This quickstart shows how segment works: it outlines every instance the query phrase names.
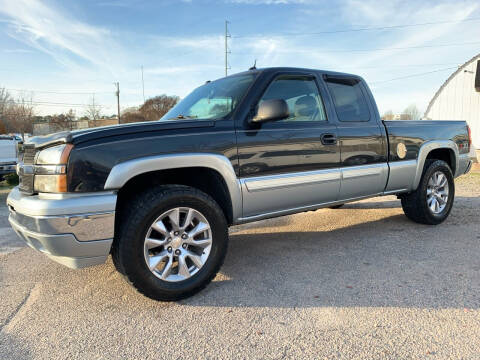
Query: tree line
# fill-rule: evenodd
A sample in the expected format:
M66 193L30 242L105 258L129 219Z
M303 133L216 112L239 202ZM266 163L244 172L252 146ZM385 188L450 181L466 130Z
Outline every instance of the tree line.
M89 127L102 125L102 120L108 120L117 119L116 115L107 116L102 114L102 107L92 98L89 104L85 107L83 117L77 117L75 111L71 109L67 112L43 116L36 115L34 103L32 99L33 95L22 94L14 99L9 92L4 88L0 88L0 134L11 133L21 134L23 138L27 133L33 133L33 122L39 122L48 123L51 132L56 132L68 130L70 131L78 128L78 121L89 120ZM159 95L146 100L143 104L137 107L131 107L124 110L121 115L121 123L126 123L150 121L154 121L158 120L162 117L174 106L180 101L179 96ZM382 116L382 120L393 120L398 117L401 120L419 120L422 114L418 108L414 105L409 105L401 114L396 117L392 111L386 111Z
M413 104L404 109L402 113L398 115L398 120L419 120L422 118L422 114L420 110L418 109L416 105ZM382 120L395 120L396 117L392 110L387 110L381 117Z
M15 100L6 89L0 87L0 134L9 133L20 133L24 139L26 133L31 133L33 129L34 106L31 98L25 95L21 95Z
M85 107L83 116L77 117L75 111L71 109L67 112L41 116L36 114L33 99L33 94L27 97L24 93L15 99L5 88L0 88L0 134L11 133L19 133L24 138L26 134L33 133L33 126L34 122L48 123L51 132L56 132L68 130L73 130L77 128L79 121L89 120L89 127L102 125L102 120L108 120L117 119L116 115L105 116L102 112L102 108L99 104L95 104L95 100L92 96L90 103ZM128 108L123 111L121 115L121 123L127 123L159 120L164 115L181 100L178 96L160 95L146 100L141 106Z

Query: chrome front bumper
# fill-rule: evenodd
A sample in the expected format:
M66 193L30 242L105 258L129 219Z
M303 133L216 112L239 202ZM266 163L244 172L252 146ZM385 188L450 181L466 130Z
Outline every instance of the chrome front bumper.
M44 253L55 261L72 268L80 268L104 263L108 255L113 241L115 216L116 194L112 192L93 194L44 194L29 196L20 192L18 188L14 188L10 193L7 199L7 204L10 212L9 221L12 227L20 237L31 247Z

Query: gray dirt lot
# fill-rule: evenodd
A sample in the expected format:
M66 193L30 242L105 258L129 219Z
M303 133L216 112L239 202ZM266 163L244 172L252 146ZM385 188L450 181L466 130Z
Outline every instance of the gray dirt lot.
M435 227L419 225L406 220L395 197L378 198L350 204L339 210L326 209L262 222L232 229L229 252L221 272L206 290L194 297L177 303L161 303L147 299L135 292L114 269L112 263L82 270L70 270L25 247L12 251L19 244L11 231L6 229L6 209L0 209L0 303L0 358L5 359L182 359L186 358L257 359L307 358L314 359L480 359L480 172L457 180L457 199L451 215L445 223Z

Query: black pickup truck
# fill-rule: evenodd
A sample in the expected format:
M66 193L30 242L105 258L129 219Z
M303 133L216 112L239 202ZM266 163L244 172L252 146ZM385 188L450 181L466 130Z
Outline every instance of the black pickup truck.
M73 268L102 264L111 253L116 268L142 293L157 300L176 300L193 294L205 287L220 269L227 250L228 226L326 207L334 207L363 198L393 194L397 195L407 217L416 222L433 225L439 224L447 218L454 202L454 178L468 172L472 162L468 155L471 144L467 123L459 121L381 121L374 99L365 81L360 76L319 70L288 68L268 68L248 71L206 83L195 90L158 121L59 133L30 139L24 146L23 160L18 167L21 185L11 191L7 200L12 227L29 245L61 263Z

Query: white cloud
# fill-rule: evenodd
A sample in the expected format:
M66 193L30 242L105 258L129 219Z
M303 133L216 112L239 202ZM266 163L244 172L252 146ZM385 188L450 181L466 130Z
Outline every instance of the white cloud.
M18 48L20 49L4 49L3 52L6 53L32 53L32 50L24 49Z
M90 24L52 2L41 2L37 0L0 0L0 22L8 24L8 35L50 56L64 66L57 80L48 77L50 89L65 89L67 84L76 89L86 88L104 92L99 101L114 108L113 81L121 81L122 106L137 105L142 100L140 65L144 65L146 96L162 93L184 96L194 87L209 79L215 79L223 74L224 39L222 35L165 36L122 32ZM474 22L466 23L450 23L413 27L391 31L368 31L316 36L288 36L276 35L252 38L232 38L230 42L232 73L248 69L257 58L257 67L278 66L297 66L359 73L369 81L379 81L423 71L407 67L424 62L431 63L453 62L472 55L461 52L462 48L440 48L349 53L328 51L334 49L361 49L420 46L425 44L469 41L480 33ZM340 6L326 6L325 2L305 0L217 0L233 4L266 5L304 4L308 6L292 7L291 19L282 31L286 33L300 33L362 27L371 27L465 19L478 10L478 1L433 1L418 2L367 0L340 0ZM409 80L409 84L415 83L415 92L404 81L388 83L377 87L375 91L382 109L393 107L396 100L399 110L415 100L425 103L446 75L441 73L424 79L438 79L437 83ZM11 87L42 88L44 81L35 82L30 78L23 84L11 84ZM129 6L133 0L104 0L101 6ZM86 98L74 98L70 96L57 100L61 102L86 103ZM14 53L23 51L19 45L2 51ZM470 26L467 39L459 30ZM43 99L36 93L36 100L54 100L53 95ZM265 34L270 30L269 24L264 25Z
M93 26L77 20L65 12L48 6L37 0L18 0L14 1L0 0L0 12L9 17L10 28L9 32L10 36L27 44L56 58L60 63L67 64L71 62L71 53L94 64L107 68L112 61L112 57L119 54L111 54L118 50L117 45L109 30L104 28Z
M297 4L307 4L312 2L309 0L226 0L227 3L245 4L252 5L278 5Z

